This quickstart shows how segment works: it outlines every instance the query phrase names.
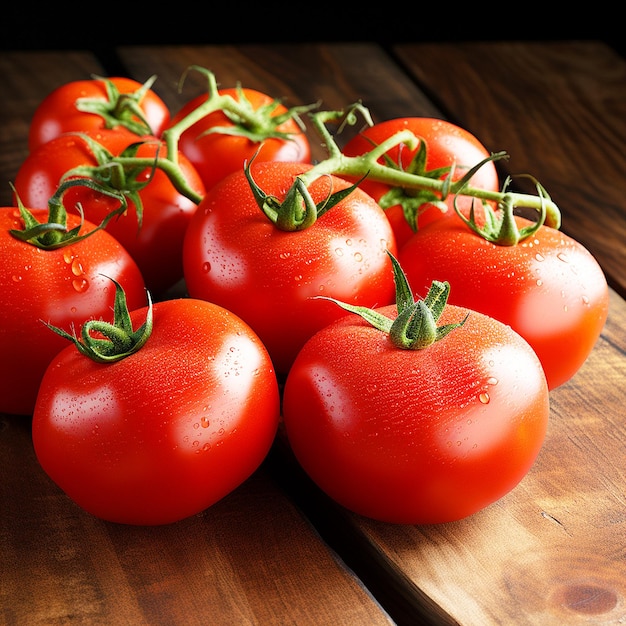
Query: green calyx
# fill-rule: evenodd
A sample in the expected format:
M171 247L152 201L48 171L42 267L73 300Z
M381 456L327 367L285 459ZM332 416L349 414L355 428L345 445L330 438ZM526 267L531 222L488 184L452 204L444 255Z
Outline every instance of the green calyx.
M106 101L99 98L79 98L76 102L76 107L79 111L99 115L103 120L105 127L110 129L121 126L138 135L153 135L154 133L149 124L140 105L146 93L152 86L157 76L151 76L136 92L126 93L120 93L116 86L111 80L97 76L92 76L96 80L101 80L105 85L107 96Z
M300 231L310 227L327 211L347 197L359 185L356 183L342 190L332 192L332 187L324 199L316 204L301 176L297 176L282 202L274 196L265 193L256 183L253 178L250 170L254 157L245 164L244 171L256 202L266 216L278 229L289 232Z
M529 225L519 229L514 214L515 205L513 195L505 193L499 204L497 213L487 204L483 205L485 220L484 226L478 225L475 219L475 213L473 203L470 212L469 218L463 215L458 209L455 201L455 211L465 224L469 226L474 232L486 240L500 246L513 246L537 232L538 229L546 223L547 213L546 204L550 199L545 189L533 177L527 176L535 182L540 202L538 207L534 207L538 213L537 219ZM551 221L551 227L559 228L560 222L556 225ZM508 178L505 184L505 189L510 182Z
M104 229L110 220L124 212L128 208L124 196L99 185L94 181L87 179L71 179L60 185L55 194L48 202L48 220L40 223L30 210L25 207L16 193L17 203L21 218L24 223L24 229L10 229L10 234L17 239L44 250L52 250L76 244L99 230ZM84 186L114 198L120 202L120 207L108 214L102 222L93 229L81 235L80 232L84 224L84 216L81 206L77 206L80 216L80 223L75 227L68 230L67 225L67 212L62 201L64 193L70 188L76 186ZM16 188L12 186L14 193Z
M65 331L50 324L46 324L51 330L74 343L80 353L99 363L108 363L120 360L138 351L146 342L151 334L153 326L153 311L151 298L148 292L148 308L145 322L136 330L133 329L125 294L121 285L113 279L109 279L114 283L116 291L114 306L114 320L112 324L101 320L90 320L83 325L81 331L82 343L75 334L70 334Z
M239 82L236 87L238 107L227 107L222 110L223 114L232 122L233 126L213 127L205 131L201 136L209 134L222 134L245 137L254 143L260 143L271 137L287 141L292 139L293 133L282 131L278 129L289 120L293 119L303 133L306 129L299 115L307 112L318 106L317 104L292 107L279 115L274 112L282 104L280 100L275 99L267 104L254 109Z
M388 252L392 262L396 289L396 305L398 314L395 319L389 318L377 311L366 307L352 305L332 298L320 296L319 298L332 301L346 310L359 315L377 329L388 334L393 345L401 349L414 350L423 349L442 339L453 330L463 325L468 317L468 313L461 322L437 326L438 321L442 314L449 296L450 286L448 282L433 281L431 286L425 298L421 300L414 299L405 274L394 256Z

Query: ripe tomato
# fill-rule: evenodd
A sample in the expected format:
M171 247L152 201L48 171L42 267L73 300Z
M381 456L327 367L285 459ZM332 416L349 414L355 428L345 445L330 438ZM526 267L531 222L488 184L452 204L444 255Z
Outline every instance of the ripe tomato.
M221 110L208 114L183 132L178 143L180 150L198 170L207 190L229 174L243 169L245 161L249 161L259 149L256 161L310 162L311 157L309 139L293 117L277 124L275 120L289 112L286 107L264 93L248 88L231 88L219 90L219 96L229 95L238 102L242 102L242 97L249 103L251 115L249 121L241 119L234 120ZM200 95L188 101L172 119L170 127L177 123L207 100L208 95ZM272 136L275 132L281 136Z
M346 156L356 156L369 152L372 148L400 131L409 130L424 142L426 149L426 159L420 170L417 163L412 163L419 151L419 144L413 151L401 143L385 154L404 170L423 175L429 172L436 172L436 178L444 178L453 165L452 181L456 181L463 177L468 170L491 155L476 137L464 129L444 120L422 117L405 117L384 121L367 128L348 142L343 150ZM399 249L414 232L406 219L401 202L411 204L414 208L416 191L407 189L397 188L365 178L359 186L375 199L385 210L394 230ZM432 222L445 217L456 215L453 206L455 196L451 195L444 201L448 208L446 212L432 204L426 204L419 209L416 217L418 228L422 228ZM493 162L488 162L475 173L470 182L472 186L493 191L499 191L499 182L497 172ZM472 198L468 196L456 196L457 207L467 215L472 204ZM476 201L475 207L480 208L480 202Z
M129 305L142 306L145 302L145 288L143 278L135 262L117 240L105 231L101 230L78 242L61 248L45 250L17 239L10 234L10 230L24 228L18 207L2 207L0 212L0 289L2 296L0 307L0 351L3 355L0 365L0 412L27 415L32 414L39 385L45 369L54 355L66 346L67 342L50 330L43 322L48 322L67 331L93 317L111 318L115 295L109 277L118 281L126 291ZM81 222L77 215L67 215L68 228L73 228ZM96 228L93 224L85 222L80 232L85 233ZM32 210L33 215L42 221L48 212Z
M518 484L534 463L545 438L549 413L549 399L545 376L535 353L525 341L509 327L485 315L448 304L440 317L441 324L465 322L441 339L422 349L402 349L394 346L388 336L358 316L351 314L319 331L303 347L290 370L284 387L283 414L287 437L296 458L315 483L333 499L353 512L385 522L408 524L429 524L453 521L469 516L501 498ZM375 310L392 319L398 315L395 305Z
M28 145L31 151L62 133L124 127L139 135L150 134L159 136L170 120L170 113L166 104L151 88L154 78L142 85L137 81L123 77L113 77L74 81L64 84L54 90L40 102L32 118L29 129Z
M119 182L116 178L111 179L110 170L105 169L102 176L122 191L129 191L134 184L143 207L141 229L138 222L137 208L132 196L127 195L128 211L108 223L106 228L131 254L141 269L147 287L157 296L182 278L182 243L188 223L197 206L195 202L177 190L164 171L143 166L133 173L134 179L128 176ZM14 183L17 194L26 206L45 208L50 197L55 193L63 176L78 166L97 166L97 160L87 141L77 134L64 134L46 143L29 154L18 170ZM79 203L88 220L99 224L118 204L117 200L86 187L78 186L67 191L62 199L67 211L76 213ZM118 156L139 138L125 128L82 133L104 146L113 156ZM135 156L152 160L159 154L166 155L165 146L158 139L145 136ZM204 194L204 187L195 169L181 153L179 163L183 176L200 197Z
M248 326L231 313L211 303L186 298L163 301L153 306L153 329L145 344L137 351L113 363L99 363L80 353L73 344L61 351L44 374L33 417L32 434L36 456L45 471L74 502L93 515L112 522L141 525L167 524L197 514L231 492L254 472L268 454L278 426L279 410L278 384L267 351ZM146 320L146 307L129 313L134 330Z
M479 311L510 325L534 348L544 368L550 389L554 389L569 380L579 369L596 343L608 315L608 289L605 277L597 261L583 246L560 231L544 225L533 235L512 246L496 245L477 235L460 220L454 222L446 220L432 225L413 235L400 252L399 260L416 294L423 292L434 278L443 278L451 284L450 303ZM521 217L515 217L519 228L530 225L529 221Z
M381 208L366 194L357 188L339 203L319 217L312 226L295 232L282 231L270 221L257 204L243 169L232 174L210 190L200 204L189 225L183 248L184 275L190 296L214 302L234 312L252 326L267 347L279 374L286 373L299 349L314 332L345 313L331 303L313 299L316 295L326 295L366 306L389 303L393 300L394 284L387 250L395 253L395 243L390 226ZM265 192L282 200L297 176L313 167L306 164L269 162L255 163L250 167L254 180ZM334 177L320 177L308 188L316 204L326 198L329 192L349 188L348 182Z

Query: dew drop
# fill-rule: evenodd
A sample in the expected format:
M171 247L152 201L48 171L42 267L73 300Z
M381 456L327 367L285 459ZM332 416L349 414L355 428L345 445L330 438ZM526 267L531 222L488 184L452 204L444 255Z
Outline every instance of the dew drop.
M88 289L89 283L85 278L77 278L72 281L72 285L75 290L80 293L84 292Z
M584 295L583 294L582 299L583 304L588 305L590 301L589 297L588 297Z
M343 256L344 253L342 248L336 248L335 251L336 255L339 256Z
M205 273L209 273L211 270L211 264L208 262L204 262L202 265L202 271Z
M490 377L487 381L487 384L494 385L498 384L498 379L494 377Z
M202 428L208 428L210 425L210 419L205 416L203 416L200 421L200 426L201 424Z
M360 252L356 252L354 255L354 257L355 261L360 262L363 260L363 257L361 253Z
M536 282L537 286L541 286L543 283L544 282L540 279L539 278Z
M71 270L74 275L77 276L84 274L84 269L80 261L76 259L73 259L71 265Z
M542 254L538 253L535 255L535 259L540 262L544 261L545 259L545 258Z
M290 253L288 252L283 252L279 254L279 258L283 260L286 259L287 259L290 257Z
M301 274L294 276L294 280L297 282L300 282L302 279L303 278Z
M488 404L490 400L489 394L485 392L484 392L479 395L479 401L483 404Z
M569 260L566 254L562 252L560 252L557 254L557 258L561 261L568 264Z
M22 276L20 275L13 275L12 278L13 281L17 283L21 282L22 280Z

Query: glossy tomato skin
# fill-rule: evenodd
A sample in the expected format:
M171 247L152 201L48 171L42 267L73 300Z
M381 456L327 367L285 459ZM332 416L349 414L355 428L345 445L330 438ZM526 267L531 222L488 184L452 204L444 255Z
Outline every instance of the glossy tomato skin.
M135 307L144 306L146 296L143 278L135 262L119 243L105 231L100 231L71 246L54 250L43 250L15 238L9 233L9 229L22 229L23 225L17 208L5 207L0 209L0 289L2 293L0 308L0 352L5 356L0 362L0 412L24 415L32 414L39 385L45 369L55 355L67 345L67 341L48 328L43 322L48 322L70 333L73 327L79 328L86 321L94 317L112 321L115 292L110 279L115 279L124 287L130 305ZM78 216L68 215L68 224L71 228L80 222ZM47 212L33 211L40 221L46 221ZM81 233L95 228L93 224L85 223Z
M395 255L396 247L392 231L382 209L366 194L358 189L324 214L310 227L298 232L282 232L265 216L254 199L244 171L234 173L208 192L190 223L184 243L183 258L185 280L190 296L217 303L234 312L250 324L268 348L278 372L285 375L301 346L316 331L345 313L338 306L314 296L330 296L356 305L371 306L393 302L395 290L388 251ZM253 163L252 177L265 192L282 199L296 176L312 166L304 164L267 162ZM341 179L322 177L308 188L315 201L319 202L327 196L331 181L334 192L349 185Z
M426 117L403 117L384 121L367 128L348 142L342 152L348 156L357 156L368 152L377 145L400 131L408 130L426 143L427 149L426 171L455 166L454 181L459 180L469 169L491 155L489 151L476 137L463 128L444 120ZM385 209L389 220L392 224L399 249L409 239L413 232L405 218L400 205L394 205ZM485 164L471 179L472 186L493 191L499 191L499 180L495 165L491 162ZM449 196L445 202L449 209L445 212L430 204L418 217L418 228L422 228L439 219L451 217L455 220L454 196ZM386 153L397 164L401 164L404 170L418 151L401 144ZM359 185L378 202L392 187L386 184L366 179ZM468 214L473 200L467 196L457 196L457 206L463 213Z
M98 131L106 127L102 117L93 113L80 111L76 105L77 100L82 98L97 99L107 103L107 92L105 82L101 79L89 79L69 82L60 86L48 94L41 102L33 115L29 129L28 146L31 151L50 140L66 132ZM139 105L154 135L159 136L170 120L170 113L166 104L152 89L148 89ZM113 77L109 79L122 94L135 92L143 86L137 81L124 77Z
M549 413L548 389L540 363L529 345L506 325L472 311L464 325L423 350L404 350L393 347L387 335L377 330L357 316L347 317L317 333L302 349L288 375L284 388L283 413L286 433L296 458L315 483L333 499L353 512L381 521L402 524L433 524L458 520L478 512L511 491L531 469L545 438ZM439 323L461 322L468 310L448 305ZM381 309L388 317L395 317L395 305Z
M580 368L593 348L604 326L608 314L609 294L606 279L598 263L585 247L558 230L543 225L534 235L514 246L498 246L476 235L460 221L454 223L436 224L415 234L400 252L399 259L414 292L423 294L433 278L449 281L451 288L449 303L480 311L509 325L525 338L537 353L544 367L550 390L569 380ZM528 220L516 217L519 227L531 224Z
M277 127L277 131L292 134L289 140L270 137L259 143L245 137L215 132L203 133L216 128L233 128L234 124L222 111L216 111L201 119L181 134L179 148L197 169L207 190L231 173L243 169L244 162L248 161L259 151L255 158L258 161L310 162L311 156L310 144L307 135L292 118ZM264 93L245 87L242 91L254 110L271 104L274 99ZM200 95L187 102L173 117L170 126L175 124L207 100L207 95ZM219 90L219 95L229 95L239 102L238 90L233 88ZM274 115L281 115L289 110L280 103L274 111Z
M267 352L255 334L238 317L210 303L184 298L155 303L153 332L144 346L135 353L115 363L99 364L84 356L72 345L61 351L45 373L33 417L33 441L38 460L49 476L84 510L107 521L138 525L170 524L200 512L231 492L254 472L268 453L278 427L279 405L278 384ZM144 323L146 308L131 312L134 328Z
M131 254L141 269L146 285L154 295L159 295L182 278L182 244L189 221L197 206L192 200L177 191L164 171L147 168L139 178L144 181L152 179L139 193L143 206L143 222L140 230L134 203L129 199L128 211L108 223L106 228ZM30 153L22 163L16 175L14 186L19 197L26 206L46 208L50 198L56 191L63 175L77 166L96 166L96 160L86 141L73 134L64 134L46 143ZM117 200L85 187L79 186L67 190L62 202L68 211L76 213L79 203L89 221L98 224L112 211L120 206ZM105 147L115 156L140 139L125 128L84 133ZM179 161L184 177L198 194L204 195L204 185L192 164L181 153ZM165 148L156 138L143 136L144 143L138 150L137 157L154 158L159 149L163 155Z

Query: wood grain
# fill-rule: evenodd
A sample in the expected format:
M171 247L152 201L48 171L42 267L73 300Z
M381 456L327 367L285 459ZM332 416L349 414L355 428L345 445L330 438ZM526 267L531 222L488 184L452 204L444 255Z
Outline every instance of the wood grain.
M503 168L507 174L529 173L538 178L561 209L563 218L562 230L584 244L600 261L610 283L622 296L626 297L626 164L624 156L626 141L626 61L601 42L545 42L471 43L440 46L433 44L402 44L394 50L420 86L429 93L451 120L475 132L491 151L507 150L511 160ZM532 193L529 183L519 179L515 184Z

